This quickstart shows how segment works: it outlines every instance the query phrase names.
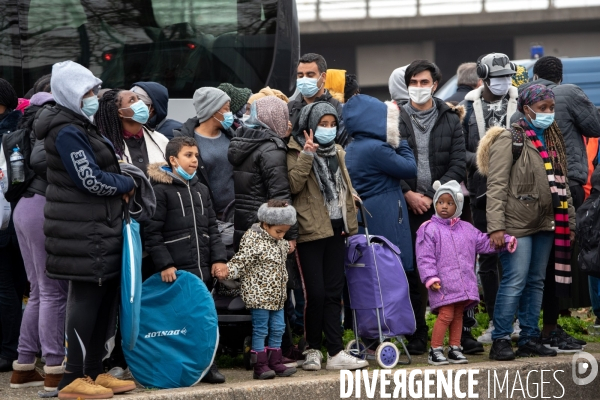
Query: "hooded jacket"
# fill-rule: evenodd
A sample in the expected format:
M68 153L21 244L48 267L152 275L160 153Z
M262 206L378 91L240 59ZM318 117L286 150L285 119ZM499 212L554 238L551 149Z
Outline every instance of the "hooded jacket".
M480 142L477 154L477 165L480 173L487 178L486 206L487 232L492 233L503 230L508 234L518 238L532 235L541 231L555 231L555 216L547 173L542 158L537 150L526 135L523 150L517 161L513 163L513 155L512 151L513 139L510 131L500 127L494 127L489 130ZM569 188L567 184L569 220L570 230L575 231L575 213ZM515 124L513 129L523 129Z
M287 171L287 147L284 141L270 130L262 127L257 129L246 127L240 127L236 132L236 137L231 139L228 154L228 160L233 166L233 173L235 190L234 247L236 251L239 247L240 241L245 232L257 221L257 214L259 207L270 199L277 199L286 200L292 203L289 181ZM292 227L286 235L286 239L291 240L297 238L297 227Z
M197 116L187 120L182 126L180 130L174 130L174 137L185 136L190 138L195 139L195 129L199 124ZM212 199L214 198L214 194L211 189L208 177L208 173L202 160L201 151L198 158L198 163L197 174L200 182L208 188ZM230 129L226 130L221 129L221 132L230 140L235 136L235 132Z
M467 111L465 112L469 115L469 119L463 121L463 127L465 134L466 160L467 166L467 185L471 195L476 195L479 186L487 184L478 173L477 175L476 153L481 139L487 131L484 118L482 100L483 86L468 92L461 104ZM511 123L511 118L517 111L517 105L518 91L516 87L510 86L508 94L509 98L508 102L505 128L509 127Z
M53 107L46 106L39 112L34 129L38 140L44 139L47 167L47 182L44 229L47 256L46 273L50 278L85 281L98 283L119 277L121 269L122 239L122 194L130 192L134 186L133 179L121 175L116 156L111 143L100 135L96 127L81 110L81 100L86 93L97 87L100 81L88 70L78 64L68 61L53 65L51 86L57 105Z
M51 105L55 105L54 98L48 93L39 93L32 96L30 105L26 109L20 124L20 129L27 129L30 135L32 149L30 157L30 168L35 172L35 177L26 191L31 195L36 194L45 196L47 185L47 177L46 179L47 169L46 156L43 140L37 140L34 130L35 117L45 104Z
M353 139L347 147L345 160L354 188L363 201L368 214L362 217L367 219L370 234L384 236L401 249L401 258L404 268L409 272L413 267L413 255L408 210L400 185L401 179L410 179L416 177L417 169L413 153L405 139L401 140L399 130L399 108L392 102L383 103L376 99L366 95L355 95L345 104L346 126L349 136Z
M148 165L148 172L156 197L156 209L151 220L145 223L144 235L146 242L146 250L152 257L157 273L173 266L180 270L185 270L194 274L202 279L205 283L209 284L211 280L211 267L213 263L227 261L226 251L219 233L216 217L208 191L207 187L199 182L197 177L185 182L171 172L165 162Z
M278 240L272 237L256 223L245 233L241 241L240 248L236 254L228 263L229 279L241 279L241 296L248 309L256 308L276 311L283 309L286 298L288 275L286 267L287 253L289 249L289 243L285 240Z
M460 120L464 114L464 108L459 106L450 108L444 101L434 97L434 106L438 108L438 116L430 135L429 146L429 161L432 183L439 180L442 185L451 180L464 181L465 175L465 144L463 132ZM398 104L400 111L400 124L399 128L401 136L406 139L413 152L415 159L418 165L418 156L415 135L410 118L406 112L401 109L404 103ZM402 184L403 192L416 190L417 179L403 179ZM425 195L433 199L435 191L431 185Z
M169 140L174 137L174 130L179 130L182 126L182 122L167 118L168 110L168 104L169 98L168 89L164 86L156 82L137 82L132 86L138 86L144 90L150 98L156 114L147 124L150 129L163 134Z
M572 84L565 84L557 85L553 82L543 79L538 79L518 87L519 93L531 85L540 84L552 89L555 95L555 119L563 136L565 142L568 168L568 180L583 186L588 181L588 167L587 154L583 137L596 138L600 137L600 112L588 98L581 88ZM516 112L511 119L511 123L517 121L523 117L522 113Z

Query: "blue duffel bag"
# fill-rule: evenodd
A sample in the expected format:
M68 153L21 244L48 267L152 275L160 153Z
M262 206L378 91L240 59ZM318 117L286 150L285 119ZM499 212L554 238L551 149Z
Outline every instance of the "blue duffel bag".
M138 341L132 351L123 347L124 354L132 375L139 383L148 388L175 388L192 386L200 381L208 371L214 359L219 339L217 315L213 299L203 282L197 276L185 271L176 271L177 279L172 283L162 282L160 274L155 274L145 281L142 288L142 295Z
M124 206L123 235L122 267L121 282L121 298L119 323L122 340L122 347L132 350L135 346L139 331L140 308L141 304L142 286L141 266L142 260L142 246L140 234L140 226L138 222L132 219L129 214L128 206Z

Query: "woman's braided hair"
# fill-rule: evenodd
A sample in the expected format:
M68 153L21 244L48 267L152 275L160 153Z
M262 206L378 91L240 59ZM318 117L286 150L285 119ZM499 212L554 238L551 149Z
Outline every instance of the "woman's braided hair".
M546 129L544 133L546 138L546 147L555 170L556 170L559 165L562 175L566 177L568 172L567 169L567 165L566 148L563 136L555 120L550 127Z
M101 134L103 135L111 141L115 149L116 154L121 157L124 155L125 149L125 144L123 136L123 128L121 119L118 114L120 99L120 93L123 89L112 89L103 94L102 98L99 99L99 107L94 119Z

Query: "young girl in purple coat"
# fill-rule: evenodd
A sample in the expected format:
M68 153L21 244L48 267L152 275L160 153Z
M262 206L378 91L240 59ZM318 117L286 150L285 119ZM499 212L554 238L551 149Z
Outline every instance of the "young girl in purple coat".
M474 267L477 254L486 254L506 250L514 253L517 243L516 238L505 235L506 246L497 249L491 243L488 235L482 233L470 224L460 220L464 201L459 183L451 180L442 186L438 180L433 185L436 190L434 201L436 215L422 225L417 232L416 248L417 264L421 279L428 289L430 307L433 312L439 314L433 329L428 360L431 365L462 364L469 362L463 354L460 345L463 313L464 309L472 308L479 303L478 287ZM443 340L448 328L450 332L448 357L444 357Z

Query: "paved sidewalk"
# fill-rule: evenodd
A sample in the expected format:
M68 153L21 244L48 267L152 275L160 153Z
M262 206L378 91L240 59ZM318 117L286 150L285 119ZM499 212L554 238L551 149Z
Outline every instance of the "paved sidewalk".
M252 372L244 369L221 369L228 382L222 385L199 384L195 387L169 390L148 390L140 388L124 395L117 395L113 398L120 400L178 400L201 399L219 400L232 399L280 399L293 400L297 399L308 400L337 399L340 395L340 371L328 371L324 369L317 372L305 372L300 369L295 375L289 378L277 378L266 381L252 380ZM588 386L575 386L571 378L571 365L572 354L566 354L551 358L537 358L519 359L509 362L491 362L488 357L489 346L486 346L486 354L469 356L469 365L442 367L446 369L478 368L480 381L478 386L481 391L478 398L487 398L487 370L502 372L509 370L512 375L509 381L512 385L516 371L520 371L523 382L528 371L544 369L565 370L560 376L566 394L563 399L577 398L578 400L597 399L600 392L600 376ZM0 400L27 400L40 399L37 395L39 388L17 389L9 389L10 373L1 373L0 378ZM420 368L432 368L427 363L427 356L415 356L411 365L403 368L411 369ZM591 343L584 349L600 361L600 343ZM558 384L551 385L543 395L560 397L562 389ZM370 373L378 367L375 361L371 361ZM521 398L518 391L513 398ZM363 389L362 398L367 398ZM552 380L551 375L548 381Z

